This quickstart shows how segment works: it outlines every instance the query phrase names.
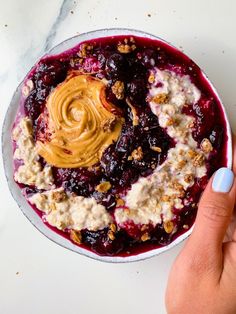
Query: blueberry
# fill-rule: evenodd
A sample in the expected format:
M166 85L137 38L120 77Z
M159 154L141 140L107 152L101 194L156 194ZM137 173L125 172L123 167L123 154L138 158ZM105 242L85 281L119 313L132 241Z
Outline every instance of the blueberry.
M29 96L27 98L24 104L25 113L34 121L38 118L42 110L43 104L42 102L38 100L36 91L34 89Z
M108 74L109 77L113 79L116 78L123 80L125 76L125 74L128 70L128 64L125 58L125 57L120 54L116 53L114 53L107 59L106 66L106 70Z
M90 231L86 230L82 231L82 234L83 242L90 246L92 250L96 252L101 255L109 255L111 256L117 254L123 250L124 248L125 243L125 239L122 233L121 232L117 233L114 240L113 241L109 239L108 234L107 235L108 231L109 230L105 229L104 230L93 232L95 231Z
M209 138L214 148L215 148L219 149L221 145L223 140L224 130L222 126L218 125L216 125L212 130L209 136Z
M47 86L54 87L65 79L67 74L67 67L65 62L61 62L57 60L53 60L49 59L48 60L44 60L39 64L36 74L35 72L35 77L37 85L39 88L43 86Z
M157 57L157 53L154 49L150 49L148 48L143 51L144 52L138 53L138 57L143 65L147 68L151 68L155 66Z
M145 100L147 93L147 88L144 80L142 79L134 79L134 80L129 83L128 83L127 87L130 98L134 101L135 105L142 105Z

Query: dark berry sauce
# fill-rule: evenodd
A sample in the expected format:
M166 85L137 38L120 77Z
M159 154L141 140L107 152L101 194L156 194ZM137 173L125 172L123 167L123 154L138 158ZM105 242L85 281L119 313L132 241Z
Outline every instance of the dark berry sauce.
M173 222L178 232L168 235L162 224L155 226L149 225L144 227L150 239L142 243L141 239L143 234L142 227L129 222L125 228L116 231L114 241L109 238L107 228L96 232L87 230L81 230L82 242L81 247L91 250L101 255L118 256L134 255L169 244L186 230L185 226L191 227L195 219L200 196L206 185L211 174L217 169L227 164L226 155L227 138L225 121L220 102L197 65L181 52L160 41L138 37L133 37L135 42L128 36L116 36L87 41L59 55L45 57L38 62L27 78L33 81L34 87L30 94L23 103L24 114L32 119L34 130L34 140L41 140L47 136L47 119L42 117L41 113L45 111L46 100L51 91L66 78L71 71L78 71L88 73L100 79L105 78L108 82L106 93L107 99L120 109L125 120L121 134L116 143L111 144L104 152L100 162L91 169L84 168L68 169L53 167L54 180L57 187L63 186L66 191L82 196L95 198L97 202L105 206L112 216L117 205L118 195L124 195L139 178L150 175L156 167L165 161L169 149L176 144L159 125L158 119L152 112L147 102L147 96L149 87L148 78L150 69L157 67L162 70L169 69L181 75L188 75L201 92L201 98L196 105L184 107L183 113L196 117L192 135L199 145L204 138L209 138L214 148L207 163L207 176L201 179L196 179L194 185L185 192L188 200L182 210L175 210ZM112 91L112 86L118 81L124 82L124 99L118 99ZM127 157L142 143L143 156L142 160L131 160ZM96 186L103 181L109 181L113 187L108 192L102 193L97 191ZM134 126L132 111L126 101L127 97L132 103L139 118L139 124ZM129 53L122 53L116 48L119 42L126 43L126 38L130 47ZM24 193L28 197L39 191L34 187L20 185ZM69 231L61 232L47 224L52 229L70 240ZM161 148L161 152L152 151L151 146L157 146ZM42 217L42 212L33 207L38 214ZM41 157L41 163L45 166L45 162Z

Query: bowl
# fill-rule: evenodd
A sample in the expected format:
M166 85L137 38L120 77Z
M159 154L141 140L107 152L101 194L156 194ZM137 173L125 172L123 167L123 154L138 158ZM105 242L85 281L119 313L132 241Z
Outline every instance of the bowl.
M17 88L13 96L6 114L2 131L2 150L5 173L9 188L13 197L23 213L34 226L44 235L49 239L65 248L80 254L99 261L117 263L139 261L158 255L170 249L178 244L188 237L191 234L193 227L183 234L181 235L168 245L135 255L122 257L101 256L88 250L75 245L70 241L52 230L46 225L43 222L36 212L31 207L23 196L19 187L15 182L13 178L14 171L13 166L13 159L11 135L13 125L18 108L23 82L21 82ZM113 29L107 29L97 30L78 35L62 42L50 50L46 55L51 55L58 54L73 47L86 40L115 35L131 35L148 38L160 41L172 47L173 46L157 36L141 31L131 29L119 28L115 28ZM203 71L202 73L203 77L205 78L221 104L223 113L226 123L228 140L227 145L227 167L232 168L232 141L231 130L225 108L216 90Z

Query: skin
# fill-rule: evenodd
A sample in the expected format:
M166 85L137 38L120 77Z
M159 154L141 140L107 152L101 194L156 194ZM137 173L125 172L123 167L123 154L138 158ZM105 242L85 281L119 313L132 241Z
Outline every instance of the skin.
M233 220L233 212L236 201L236 180L234 180L234 184L229 193L217 193L212 190L212 177L203 194L200 202L194 230L181 252L173 264L169 277L166 293L166 306L168 314L236 314L236 229ZM236 174L236 137L234 137L234 163L233 170Z

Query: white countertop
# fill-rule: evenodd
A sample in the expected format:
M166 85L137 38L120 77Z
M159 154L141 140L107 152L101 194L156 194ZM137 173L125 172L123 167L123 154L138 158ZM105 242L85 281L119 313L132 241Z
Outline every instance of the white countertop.
M0 125L2 126L3 119L12 95L17 85L36 60L48 49L68 37L91 30L110 27L124 27L140 29L156 34L184 50L190 56L204 69L217 88L227 109L234 130L236 130L236 43L235 39L236 27L235 19L236 4L234 0L124 0L39 0L0 0L0 102L1 106ZM50 241L36 230L21 213L11 196L6 183L1 162L0 175L0 298L0 314L54 314L95 314L106 313L121 314L165 313L164 296L168 274L172 263L181 248L182 244L163 255L142 262L114 265L94 261L64 249Z

